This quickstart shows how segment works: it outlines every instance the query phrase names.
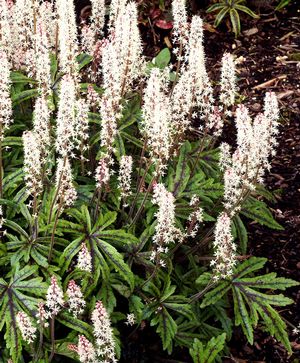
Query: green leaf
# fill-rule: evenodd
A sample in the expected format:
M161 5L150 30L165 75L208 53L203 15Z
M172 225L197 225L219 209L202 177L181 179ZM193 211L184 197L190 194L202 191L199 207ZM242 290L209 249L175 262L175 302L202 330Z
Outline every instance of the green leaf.
M130 134L123 131L120 131L120 135L128 141L137 146L140 148L143 148L143 142L139 139L138 139Z
M128 265L124 262L123 256L111 245L103 240L102 240L98 238L93 238L99 248L106 257L108 260L116 270L123 278L128 283L132 290L133 290L134 284L134 276L131 270Z
M235 288L233 290L234 303L235 321L235 325L241 325L243 331L247 339L250 344L253 344L253 330L249 315L244 302L243 297L239 289Z
M229 7L224 7L218 14L215 19L214 25L215 27L219 26L219 25L225 16L228 12L229 11Z
M85 53L80 53L76 58L76 60L78 64L78 69L79 71L87 65L93 60L93 57Z
M275 10L277 11L282 9L286 6L292 1L290 0L281 0L279 4L276 6Z
M81 320L74 317L66 311L62 311L56 318L60 323L70 328L71 329L76 331L86 336L89 340L93 340L92 327L88 324L86 323Z
M104 230L99 233L94 235L94 236L99 238L105 240L109 241L112 245L125 251L129 249L127 248L133 245L138 245L139 241L135 236L122 230Z
M233 219L234 225L236 229L237 233L238 243L238 247L242 254L245 254L247 251L248 240L248 236L246 228L243 222L239 216L237 214Z
M210 6L206 11L208 13L218 10L225 8L223 7L228 7L228 5L226 3L222 2L221 3L217 3Z
M172 317L168 312L166 308L162 307L157 311L157 312L156 316L152 319L150 325L153 326L157 326L156 332L159 334L162 340L163 348L164 350L168 350L170 354L172 350L172 344L173 338L174 338L177 331L177 325L173 318Z
M267 259L266 258L252 257L248 259L241 263L236 267L234 275L233 274L234 279L236 278L240 278L255 271L260 269L264 266L267 261Z
M171 59L171 53L169 49L168 48L164 48L164 49L160 51L158 55L155 57L153 61L154 65L161 69L164 69L169 63Z
M229 281L223 281L219 283L218 286L206 293L203 300L201 304L201 308L214 304L223 297L225 293L229 290L231 286Z
M246 6L237 4L235 5L235 9L239 10L247 14L256 19L259 19L259 16L256 14L250 9Z
M264 321L266 330L279 341L282 343L287 350L290 355L292 354L291 344L290 344L288 336L286 329L286 326L284 322L281 318L279 314L273 308L269 306L266 307L255 303L255 307Z
M10 78L13 84L14 83L22 83L26 84L31 83L36 83L38 82L34 80L30 78L29 78L21 73L21 72L16 71L12 71L10 74Z
M5 340L11 356L16 363L19 360L21 352L22 346L21 336L16 323L16 316L18 312L24 310L29 316L33 316L39 301L36 297L42 297L46 294L47 286L40 277L34 277L38 268L36 265L35 267L27 265L21 270L18 265L15 268L15 272L8 283L4 279L0 279L0 326L2 330L4 324L6 324Z
M5 137L2 143L2 145L3 147L8 146L12 147L13 146L22 146L23 144L22 138L17 136L9 136Z
M240 33L241 29L240 22L240 18L238 13L236 9L232 8L229 13L230 13L230 17L233 28L233 33L234 31L236 38Z
M211 338L209 342L207 343L205 347L203 345L198 338L194 339L193 345L190 349L190 354L192 358L194 363L213 363L217 360L215 360L218 355L224 348L226 336L226 334L224 333L216 337Z
M264 202L256 200L255 198L251 197L247 199L243 205L240 213L253 220L254 220L262 225L265 225L270 228L278 230L282 230L284 229L281 225L276 222L271 213Z
M25 101L38 96L39 94L39 93L38 89L32 89L28 90L25 90L20 92L13 95L12 98L13 107L14 107Z
M181 194L185 189L187 184L188 184L190 177L190 169L188 165L188 155L191 150L191 146L189 142L187 140L181 147L178 161L176 169L175 179L174 181L173 192L174 196L180 196Z

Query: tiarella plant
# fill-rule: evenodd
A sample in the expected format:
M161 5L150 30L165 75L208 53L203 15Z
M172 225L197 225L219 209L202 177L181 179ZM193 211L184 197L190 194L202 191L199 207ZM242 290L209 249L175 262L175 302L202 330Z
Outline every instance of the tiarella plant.
M279 111L275 93L266 93L263 113L253 117L245 106L238 104L234 56L227 54L223 55L220 86L215 91L205 66L202 19L195 15L189 23L184 1L173 0L174 32L174 55L164 48L151 63L145 60L138 25L137 4L132 1L111 1L109 20L105 18L105 1L92 1L92 16L78 31L73 0L42 1L0 0L1 11L0 22L0 147L1 261L0 298L1 359L14 362L50 362L60 355L81 363L118 361L124 349L124 331L155 329L163 349L171 355L175 346L187 350L194 362L217 362L226 353L234 325L241 327L249 343L253 345L253 332L260 320L266 330L291 352L285 323L274 307L292 304L291 300L272 291L298 285L295 281L279 277L275 273L257 274L267 260L247 256L247 233L244 221L250 219L274 229L281 229L262 199L272 200L272 194L262 186L264 172L270 168L270 158L274 155L279 124ZM223 140L222 130L225 123L236 127L237 138L234 150Z

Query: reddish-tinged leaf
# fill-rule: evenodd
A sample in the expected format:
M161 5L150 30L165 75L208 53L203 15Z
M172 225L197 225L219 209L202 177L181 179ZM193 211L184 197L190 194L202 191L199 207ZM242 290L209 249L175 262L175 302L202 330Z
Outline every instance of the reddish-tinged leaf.
M168 30L173 28L173 23L172 21L168 21L160 19L158 20L157 20L153 23L159 28Z
M162 13L160 9L156 8L157 9L151 9L149 13L150 19L152 19L153 20L158 18L161 14Z

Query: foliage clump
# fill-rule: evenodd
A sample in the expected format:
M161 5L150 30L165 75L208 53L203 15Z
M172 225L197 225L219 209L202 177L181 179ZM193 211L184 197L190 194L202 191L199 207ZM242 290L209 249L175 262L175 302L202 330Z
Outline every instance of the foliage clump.
M244 216L274 229L282 229L260 197L273 198L261 184L276 146L279 112L276 96L272 93L266 93L264 111L253 119L246 107L237 103L237 89L234 57L228 54L223 55L220 88L214 89L205 66L202 21L197 15L188 21L184 1L173 1L174 29L174 54L165 48L150 63L144 58L138 23L137 5L133 2L112 0L110 20L105 19L105 1L92 1L92 17L78 32L73 0L1 2L0 37L1 76L0 85L0 173L1 234L0 326L5 342L1 347L1 357L12 362L49 362L59 355L81 362L116 362L126 348L123 338L134 331L155 330L164 350L171 354L175 347L186 348L194 362L218 362L226 352L234 324L241 327L249 343L253 345L253 331L261 320L267 331L291 351L285 324L274 307L293 303L290 299L272 292L277 289L283 290L298 283L273 274L256 275L266 262L263 258L247 257L247 234ZM222 142L222 131L226 123L235 124L237 132L236 148L232 151L227 143Z

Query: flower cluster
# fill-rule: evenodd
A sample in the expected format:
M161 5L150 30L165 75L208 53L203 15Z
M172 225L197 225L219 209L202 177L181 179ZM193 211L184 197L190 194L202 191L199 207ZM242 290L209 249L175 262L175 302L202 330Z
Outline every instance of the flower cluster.
M191 27L189 35L189 41L187 45L186 58L186 64L183 64L180 77L174 88L171 101L172 106L173 126L176 134L182 135L190 125L192 118L197 117L204 118L208 124L215 125L214 102L212 89L205 65L205 56L203 44L203 24L202 19L198 16L194 16L191 23Z
M93 310L91 319L92 319L94 331L94 335L96 339L97 353L105 362L109 363L113 363L117 362L115 355L115 343L108 313L100 300L96 304L95 309Z
M84 271L91 272L92 270L92 258L90 252L89 252L85 243L83 243L81 247L81 249L78 255L78 257L77 268Z
M190 205L192 208L193 206L193 210L191 213L188 218L188 220L190 223L187 232L187 236L194 237L195 237L200 226L200 224L203 220L203 209L199 206L200 202L199 198L195 195L191 198Z
M57 280L55 276L52 276L50 285L47 291L46 300L46 306L49 312L47 315L48 317L52 318L57 315L64 305L63 292L59 285L58 286Z
M220 100L222 104L226 107L234 105L235 101L236 89L236 76L235 63L233 57L230 53L225 53L222 58L221 82L221 89Z
M58 108L57 121L57 127L56 148L58 153L63 156L69 155L74 147L74 138L76 135L75 130L76 132L76 83L73 77L66 75L62 78L61 85L60 96Z
M81 363L93 363L97 362L96 357L96 353L92 343L87 340L84 336L80 335L78 338L78 344L76 348L78 348L76 350L79 356L79 359Z
M83 312L84 308L86 304L79 286L76 284L74 280L71 280L68 285L67 291L66 292L68 297L69 311L76 317Z
M233 237L231 233L231 220L229 216L224 212L218 217L215 229L215 238L213 243L214 249L214 260L211 261L211 265L214 271L214 278L217 280L221 278L225 278L231 276L236 262L236 246L233 241Z
M186 4L186 0L173 0L172 3L172 12L174 21L173 24L173 34L174 40L180 43L183 48L187 43L187 38L188 24L187 17Z
M62 71L67 74L75 78L77 77L78 73L77 71L76 56L78 52L78 46L77 39L78 39L75 13L74 2L73 0L56 0L57 11L59 18L58 24L59 34L60 66Z
M121 191L121 198L124 199L130 195L131 193L131 180L132 166L133 162L131 156L122 156L120 162L120 166L118 179L119 183L119 187Z
M249 191L254 190L257 182L262 183L264 171L269 169L270 165L268 159L271 155L274 155L276 145L276 141L275 137L278 132L278 106L276 96L271 93L267 93L265 100L265 110L264 114L258 114L252 123L248 110L243 104L237 108L236 113L237 141L237 147L231 157L228 145L222 145L221 150L220 165L224 172L224 205L228 212L232 215L239 209L239 206Z
M115 137L117 126L117 121L120 117L121 106L120 103L128 88L140 73L141 68L143 61L141 43L137 19L137 5L131 1L126 5L120 2L113 2L111 6L112 13L116 15L116 21L109 41L102 47L103 83L105 91L101 103L100 111L102 120L101 141L101 145L106 153L105 157L111 166L113 162L111 156L113 149L113 142Z
M8 58L6 52L0 49L0 75L1 73L0 82L0 119L1 129L0 138L3 139L4 129L7 129L10 125L12 121L12 105L10 97L10 83L11 85L10 76L10 66Z
M50 62L50 58L49 47L45 24L43 23L42 19L38 19L36 27L35 44L35 61L33 65L33 70L32 75L39 83L39 88L44 96L45 97L50 94L51 83Z
M110 170L108 164L108 162L103 158L99 160L95 175L96 182L96 186L99 190L109 182L110 178Z
M150 155L161 171L165 166L165 162L169 159L172 142L171 133L171 110L169 98L166 94L166 89L167 85L165 79L158 68L154 68L152 71L145 90L144 97L142 128L150 151Z
M59 200L59 204L62 206L64 205L69 206L73 205L77 198L77 194L76 190L73 185L73 179L71 167L68 157L63 158L59 158L57 162L56 179L56 187L58 191L57 195Z
M36 327L33 326L31 321L27 314L23 312L18 312L16 316L16 320L19 328L21 332L22 336L25 342L30 343L31 343L35 340L36 336Z
M24 164L25 180L27 188L29 193L33 195L38 195L42 192L43 188L42 175L43 169L43 165L40 145L40 141L39 137L35 132L31 131L27 131L23 133L24 157Z

